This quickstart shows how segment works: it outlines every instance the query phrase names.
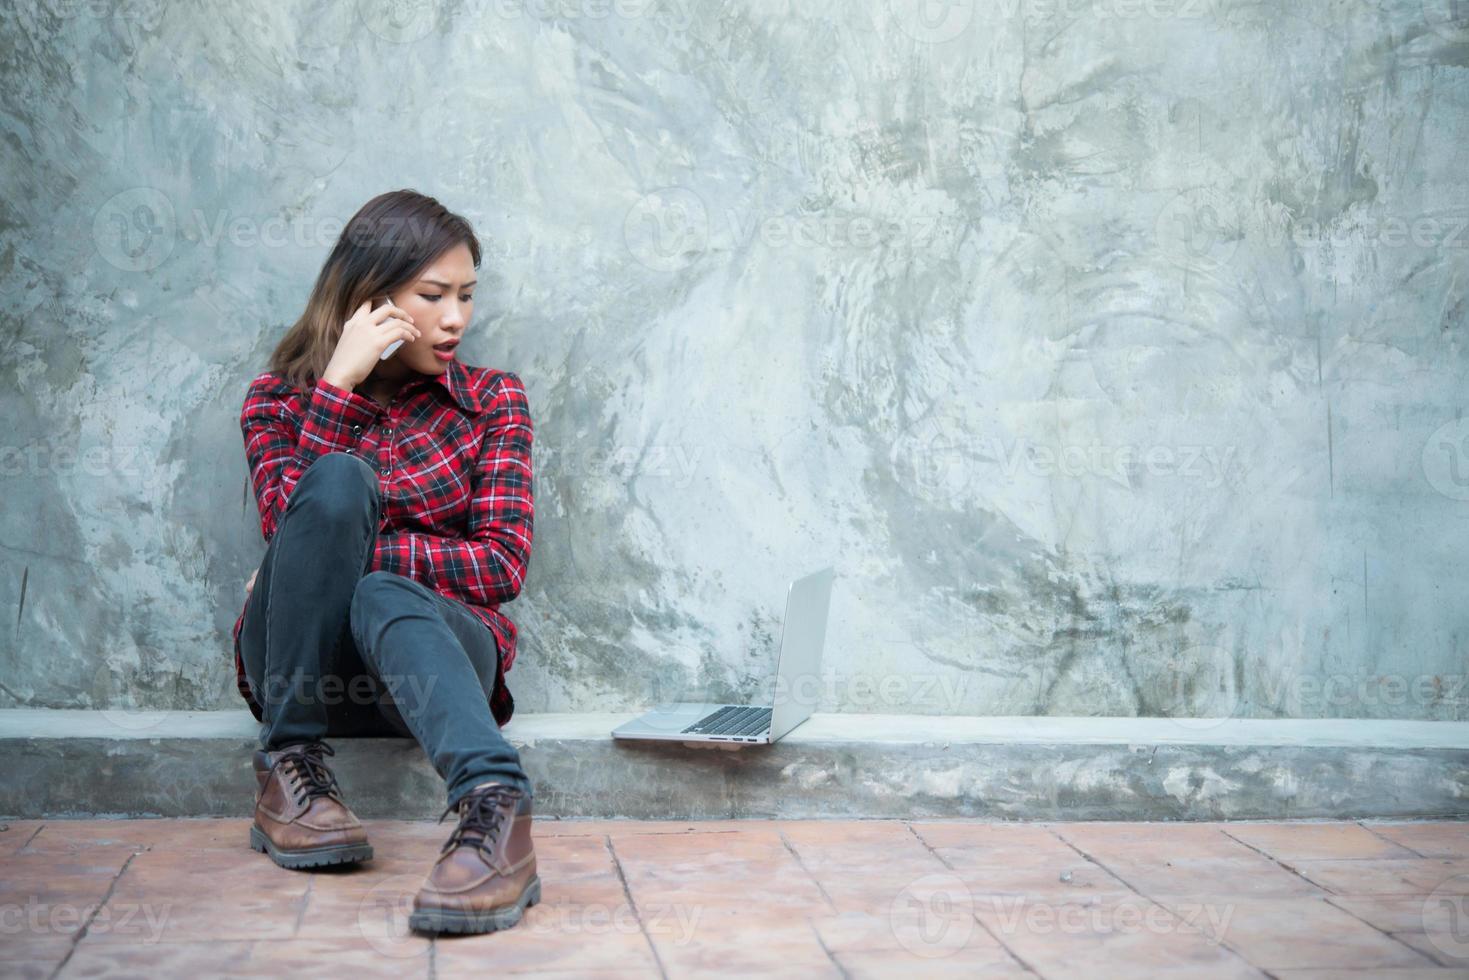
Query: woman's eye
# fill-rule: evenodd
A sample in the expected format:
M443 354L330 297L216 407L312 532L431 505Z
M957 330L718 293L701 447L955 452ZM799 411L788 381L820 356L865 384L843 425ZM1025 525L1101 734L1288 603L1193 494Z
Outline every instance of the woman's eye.
M437 295L433 295L419 294L422 299L426 300L431 302L436 301L442 297Z

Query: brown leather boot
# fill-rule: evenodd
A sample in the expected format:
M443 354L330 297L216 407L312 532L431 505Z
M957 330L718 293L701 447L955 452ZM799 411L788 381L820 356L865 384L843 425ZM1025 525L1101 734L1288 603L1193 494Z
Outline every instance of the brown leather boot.
M460 822L441 849L441 853L414 901L414 909L409 920L410 928L432 932L480 933L509 928L519 922L525 909L540 901L541 887L532 839L531 799L522 790L493 781L475 787L458 802Z
M361 823L343 801L336 779L322 757L335 752L322 742L314 742L289 746L276 752L255 751L254 766L258 792L250 836L252 849L266 853L280 866L293 869L352 863L371 859L374 853Z

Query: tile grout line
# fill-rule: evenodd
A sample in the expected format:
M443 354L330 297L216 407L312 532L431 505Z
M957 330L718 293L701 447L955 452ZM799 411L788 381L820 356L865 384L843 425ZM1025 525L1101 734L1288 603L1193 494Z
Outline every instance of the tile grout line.
M801 869L816 886L833 913L838 912L835 904L822 884L809 869L789 841L783 831L778 831L778 835L783 844Z
M102 898L92 909L86 920L78 930L66 954L50 975L52 980L58 976L73 956L77 947L85 937L88 929L98 913L109 901L116 887L117 883L140 852L131 853L122 866L109 882L109 886Z
M28 847L47 825L46 823L41 823L17 850L17 854L21 851Z
M1048 826L1047 831L1059 841L1074 851L1085 860L1095 865L1120 883L1130 891L1149 902L1163 909L1186 927L1193 926L1190 922L1178 913L1173 907L1142 891L1113 870L1066 838L1056 829ZM1217 944L1227 950L1249 968L1257 970L1273 980L1277 980L1277 975L1265 967L1254 963L1238 949L1225 940L1224 936L1220 935L1217 940ZM1200 929L1200 934L1208 941L1208 935Z
M826 945L814 923L807 915L806 919L808 927L825 955L844 980L850 980L850 975L846 969Z
M1398 938L1397 933L1385 930L1347 908L1331 900L1335 898L1349 898L1353 896L1343 896L1334 893L1326 896L1327 903L1389 938L1394 940L1425 957L1435 965L1446 967L1458 965L1439 961L1433 954L1418 949ZM1392 897L1394 896L1360 896L1371 898Z
M307 888L303 892L300 905L292 931L292 938L296 938L299 934L299 930L303 921L309 903L309 899L313 891L315 882L315 874L308 876Z
M1323 893L1322 899L1328 905L1344 912L1353 918L1366 924L1376 932L1389 938L1399 945L1412 951L1432 963L1436 964L1436 960L1390 933L1383 930L1357 915L1331 901L1331 897L1345 897L1331 889L1314 881L1290 864L1230 833L1227 829L1219 828L1220 833L1262 856L1315 888L1321 889Z
M978 914L971 912L972 916L981 928L1026 972L1037 977L1044 977L1041 972L1021 956L998 936ZM904 821L904 825L908 830L933 856L946 869L952 873L956 870L918 831L911 822Z
M1415 849L1378 832L1372 827L1359 820L1353 822L1376 837L1385 842L1404 849L1420 858L1427 859L1427 856L1422 854Z
M639 926L640 931L646 942L658 968L661 980L667 980L668 975L659 953L646 928L631 892L621 863L615 852L610 834L603 835L604 846L612 860L625 896Z

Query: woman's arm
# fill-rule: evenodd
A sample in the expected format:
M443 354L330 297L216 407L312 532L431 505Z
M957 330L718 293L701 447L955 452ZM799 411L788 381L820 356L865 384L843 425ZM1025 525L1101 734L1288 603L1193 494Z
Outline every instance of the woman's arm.
M491 404L489 424L478 453L472 483L467 538L447 537L420 532L382 534L377 537L373 567L394 571L473 605L488 606L510 601L519 595L528 566L533 539L532 426L525 390L517 374L504 372Z
M378 404L365 396L319 379L306 405L304 420L297 417L290 404L297 393L288 384L268 373L255 378L248 391L240 419L249 470L260 516L263 538L270 542L291 493L302 474L322 454L353 448L358 440L351 431L354 425L368 426L378 414Z

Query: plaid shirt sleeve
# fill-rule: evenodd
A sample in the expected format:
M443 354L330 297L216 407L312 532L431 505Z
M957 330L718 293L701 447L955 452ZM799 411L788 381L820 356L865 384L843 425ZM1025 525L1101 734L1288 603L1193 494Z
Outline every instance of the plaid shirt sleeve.
M491 606L512 600L519 594L528 566L533 538L532 425L525 391L519 376L504 371L492 403L489 422L477 454L465 539L418 532L382 533L377 538L373 567L398 572L472 605Z
M318 380L306 404L304 417L298 419L292 403L298 392L280 379L268 374L257 377L249 388L240 419L248 465L260 516L263 539L270 542L297 481L317 458L326 453L351 449L357 441L351 430L353 425L369 425L378 413L377 404L364 395Z

